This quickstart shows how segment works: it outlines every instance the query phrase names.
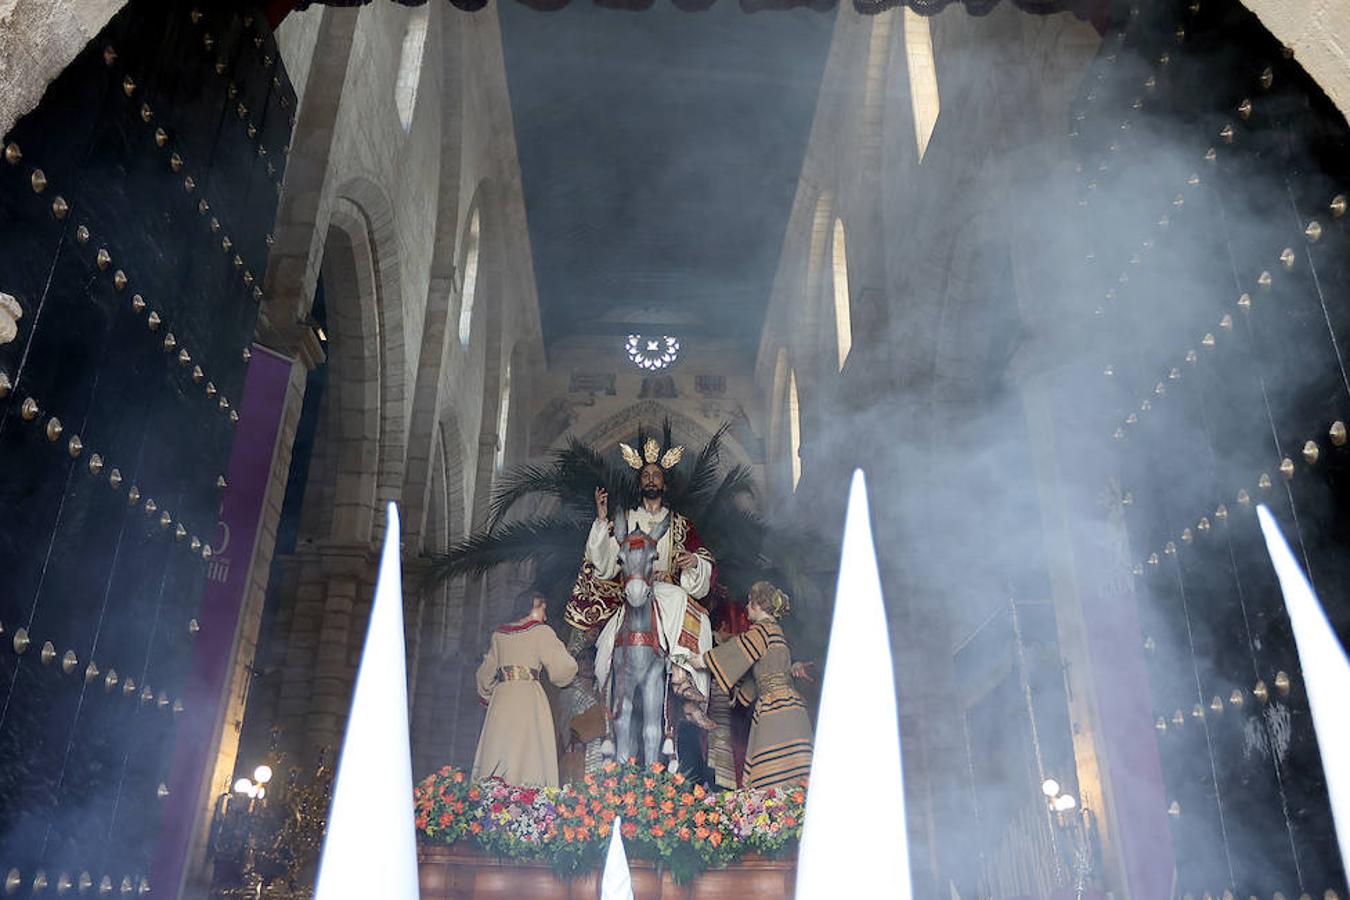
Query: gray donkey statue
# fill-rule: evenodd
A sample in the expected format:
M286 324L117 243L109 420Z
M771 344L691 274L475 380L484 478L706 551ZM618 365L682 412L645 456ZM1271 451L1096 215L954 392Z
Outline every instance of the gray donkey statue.
M662 743L666 681L666 660L657 631L653 598L652 575L658 554L657 545L671 524L669 515L649 536L639 528L627 533L624 513L620 510L615 523L615 533L627 537L620 540L620 559L624 580L625 607L623 619L615 640L611 673L610 707L614 716L617 756L621 761L637 755L636 716L636 696L640 691L642 700L641 736L644 763L657 762Z

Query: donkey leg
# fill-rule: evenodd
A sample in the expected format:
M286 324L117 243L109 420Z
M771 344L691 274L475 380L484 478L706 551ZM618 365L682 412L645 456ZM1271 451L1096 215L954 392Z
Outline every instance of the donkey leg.
M626 652L616 663L615 691L618 701L615 710L614 726L616 741L616 754L619 761L625 761L636 752L633 730L634 707L633 696L635 686L631 677L631 660Z
M657 656L652 661L645 673L642 683L644 712L642 733L644 746L645 761L649 765L659 760L659 756L664 727L665 678L663 661Z

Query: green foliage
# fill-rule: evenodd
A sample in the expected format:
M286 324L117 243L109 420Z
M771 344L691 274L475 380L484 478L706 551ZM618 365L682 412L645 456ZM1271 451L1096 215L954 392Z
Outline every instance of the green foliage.
M502 474L492 496L487 525L430 562L428 577L433 585L461 575L480 575L501 565L534 563L534 587L556 601L566 596L580 564L587 534L594 518L594 491L603 486L610 495L610 511L636 506L639 500L637 474L614 454L601 454L595 447L573 438L545 463L524 464ZM800 601L812 593L808 573L831 566L831 550L807 530L769 525L755 508L753 476L748 467L737 465L724 471L721 461L722 443L731 425L724 422L705 445L668 474L666 505L690 518L717 561L719 585L732 595L743 596L754 581L763 578L776 582ZM659 436L640 430L635 446L640 447L651 435L668 448L672 443L670 422L664 422ZM526 501L536 501L543 511L512 520L511 513Z

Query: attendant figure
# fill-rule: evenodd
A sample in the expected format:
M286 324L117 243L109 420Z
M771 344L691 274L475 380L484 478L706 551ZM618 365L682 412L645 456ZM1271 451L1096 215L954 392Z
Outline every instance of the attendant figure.
M580 782L586 774L593 774L599 771L604 762L602 747L609 730L607 714L595 682L593 652L585 651L577 658L578 674L571 684L562 690L560 697L560 740L563 750L560 763L560 777L563 784Z
M747 611L752 627L693 659L695 667L706 667L718 689L730 695L733 702L753 708L742 783L745 788L761 788L803 780L809 775L812 750L812 729L805 705L792 680L806 675L804 666L792 664L789 647L778 619L788 613L790 606L788 595L764 580L751 586Z
M513 785L558 786L558 760L554 726L550 706L540 680L544 672L554 685L561 687L570 683L577 673L577 664L546 621L546 600L534 591L523 592L517 599L520 618L496 628L476 677L478 694L488 708L472 769L473 779L496 776Z

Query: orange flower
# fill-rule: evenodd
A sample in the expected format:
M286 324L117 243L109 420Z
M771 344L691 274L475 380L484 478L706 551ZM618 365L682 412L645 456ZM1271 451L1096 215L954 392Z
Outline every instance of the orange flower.
M464 812L464 803L461 801L457 801L453 806L454 812L458 814Z
M468 798L475 801L481 798L481 794L477 787L472 787L468 792Z
M660 825L653 825L650 830L652 835L655 837L663 837L665 833L663 829Z
M694 822L698 826L702 826L706 820L706 815L704 811L700 810L693 815Z
M783 822L784 826L789 828L794 827L797 823L796 816L789 815L784 818Z
M596 821L593 817L589 815L585 815L582 819L583 826L594 826Z
M720 831L713 831L710 836L709 839L713 846L715 847L719 846L722 840L722 835Z
M629 822L625 822L622 824L621 831L622 835L627 838L632 838L636 835L637 827L635 823Z
M602 767L602 771L607 773L615 771L617 768L617 763L611 760L605 763ZM586 776L588 780L592 778L591 774Z
M598 799L593 799L590 805L592 812L598 813L602 807L602 802Z
M662 773L665 769L665 765L660 762L652 763L651 770L658 774Z
M647 776L644 780L644 785L647 790L651 790L655 788L655 779Z
M656 803L655 798L650 795L644 795L643 800L643 804L648 807L654 807Z
M565 841L569 843L573 842L575 837L575 829L571 826L564 825L563 830L563 836Z
M701 799L706 796L706 792L702 785L696 784L693 791L695 798Z
M446 812L440 816L438 821L440 826L447 827L452 823L453 819L450 813Z
M691 834L690 830L686 825L679 828L677 834L681 840L689 841Z
M685 776L681 773L674 773L672 781L677 785L683 785L685 781Z
M589 829L585 827L579 827L576 832L578 840L584 841L589 839Z
M692 806L695 801L695 795L689 793L685 793L680 796L680 803L685 806Z
M602 838L609 836L612 829L610 822L601 822L597 830L598 835Z
M675 827L677 823L676 819L673 817L667 817L663 823L664 827L669 829Z
M674 809L674 803L670 800L663 800L660 805L662 811L668 813L672 812Z
M588 786L595 784L595 778L593 774L588 773L584 777L584 784Z
M805 794L800 788L792 793L792 800L796 803L800 804L804 802Z
M476 835L479 834L482 830L481 824L475 821L475 822L470 823L470 832Z
M462 783L464 779L464 775L462 771L460 772L455 772L451 779L456 783Z
M716 810L714 810L709 813L708 817L710 822L717 823L720 819L720 813Z
M629 790L622 795L622 802L630 805L636 803L636 795L634 791Z
M700 826L695 831L695 836L697 840L703 840L708 838L710 832L707 828Z

